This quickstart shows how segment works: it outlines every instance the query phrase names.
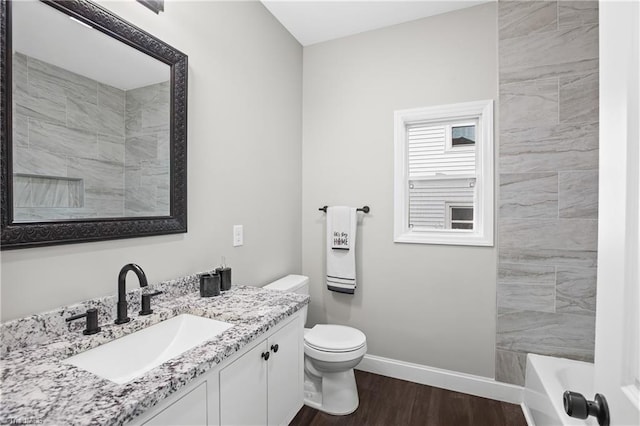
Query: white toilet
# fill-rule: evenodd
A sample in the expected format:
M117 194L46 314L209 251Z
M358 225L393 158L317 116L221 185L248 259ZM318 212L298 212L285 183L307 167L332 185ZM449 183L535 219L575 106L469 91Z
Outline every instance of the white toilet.
M335 415L347 415L358 409L359 399L353 369L363 358L367 351L366 336L359 330L348 326L319 324L310 329L305 329L304 338L305 367L304 400L306 405L324 412ZM289 275L263 287L274 290L287 291L303 294L309 294L309 278L301 275Z

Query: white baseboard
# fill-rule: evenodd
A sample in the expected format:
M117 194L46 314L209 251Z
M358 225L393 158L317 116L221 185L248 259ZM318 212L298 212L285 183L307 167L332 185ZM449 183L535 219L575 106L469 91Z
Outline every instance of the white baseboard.
M366 355L356 369L398 379L478 396L515 404L521 404L523 400L523 387L499 382L489 378L417 364L371 355Z

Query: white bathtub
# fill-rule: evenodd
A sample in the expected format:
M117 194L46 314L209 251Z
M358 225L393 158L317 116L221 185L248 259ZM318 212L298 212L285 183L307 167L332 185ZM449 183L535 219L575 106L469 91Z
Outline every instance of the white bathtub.
M563 394L565 390L569 390L580 393L590 400L594 397L593 387L594 365L590 363L533 354L527 354L527 361L524 395L524 406L528 420L538 426L573 426L598 425L595 417L589 417L586 421L570 417L564 412L563 401Z

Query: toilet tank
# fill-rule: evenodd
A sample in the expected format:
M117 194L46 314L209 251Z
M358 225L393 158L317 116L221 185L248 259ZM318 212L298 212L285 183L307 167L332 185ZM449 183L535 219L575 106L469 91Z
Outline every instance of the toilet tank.
M299 275L288 275L264 286L264 288L273 290L286 291L307 295L309 294L309 279L307 276Z
M305 295L309 295L309 279L307 276L299 275L288 275L264 286L263 288L280 291L287 291ZM303 323L306 324L308 306L305 305L302 309Z

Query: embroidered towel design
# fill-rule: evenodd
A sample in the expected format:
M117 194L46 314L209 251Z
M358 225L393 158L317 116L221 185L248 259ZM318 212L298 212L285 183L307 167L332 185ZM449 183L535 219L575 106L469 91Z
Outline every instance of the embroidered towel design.
M347 207L338 206L336 207L330 207L331 211L327 210L327 226L331 221L331 228L328 228L328 232L331 232L332 236L332 249L343 250L350 250L351 214L351 208Z
M356 215L356 208L340 206L336 206L327 208L327 269L326 278L328 289L333 291L351 294L353 294L356 286L355 251L357 218Z

